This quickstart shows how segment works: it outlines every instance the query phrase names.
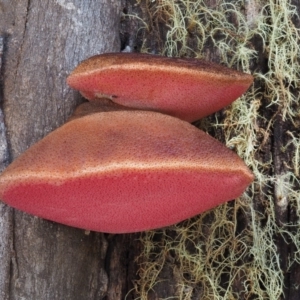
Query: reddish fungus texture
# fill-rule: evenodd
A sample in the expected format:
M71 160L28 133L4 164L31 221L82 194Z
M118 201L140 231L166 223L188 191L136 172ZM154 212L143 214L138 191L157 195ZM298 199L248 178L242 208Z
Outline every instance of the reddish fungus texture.
M170 58L152 55L128 53L112 53L95 56L84 61L72 72L67 81L70 86L80 91L84 97L90 100L94 100L98 98L108 98L117 103L126 106L139 109L158 111L191 122L215 112L228 105L244 93L249 87L253 80L252 76L224 67L197 59L188 59Z
M135 232L169 225L193 216L224 202L239 196L253 179L253 175L238 156L213 138L186 122L173 117L154 112L136 111L115 111L97 113L76 119L67 123L53 132L29 149L7 168L0 177L0 198L11 206L44 218L80 228L113 233Z
M88 115L100 112L117 111L122 111L137 110L135 109L119 105L106 98L102 98L93 101L85 102L79 105L75 110L72 115L68 120L69 121Z

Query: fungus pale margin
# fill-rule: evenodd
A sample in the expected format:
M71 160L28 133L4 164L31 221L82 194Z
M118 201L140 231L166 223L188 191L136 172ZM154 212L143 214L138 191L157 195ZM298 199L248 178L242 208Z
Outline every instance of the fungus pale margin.
M202 60L188 58L184 59L163 57L154 55L133 53L109 53L95 56L83 61L71 74L67 79L68 84L73 88L79 90L83 96L90 100L101 98L108 98L119 104L137 109L158 111L191 122L215 112L228 105L244 93L249 87L253 80L253 76Z
M117 233L134 232L166 226L193 216L239 196L254 178L244 163L236 154L208 135L186 122L173 117L154 112L138 111L115 111L113 112L96 113L70 121L47 136L24 153L7 168L0 177L0 198L11 206L40 217L76 227L104 232Z

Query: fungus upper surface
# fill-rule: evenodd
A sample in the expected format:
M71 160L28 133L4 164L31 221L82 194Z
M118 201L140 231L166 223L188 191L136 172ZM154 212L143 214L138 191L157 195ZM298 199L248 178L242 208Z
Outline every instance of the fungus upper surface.
M97 113L71 121L59 128L32 147L9 166L0 177L0 195L3 200L12 206L41 217L77 227L99 231L120 233L138 231L170 225L239 196L253 179L252 174L237 155L209 136L188 123L160 113L135 111L117 111L113 112Z

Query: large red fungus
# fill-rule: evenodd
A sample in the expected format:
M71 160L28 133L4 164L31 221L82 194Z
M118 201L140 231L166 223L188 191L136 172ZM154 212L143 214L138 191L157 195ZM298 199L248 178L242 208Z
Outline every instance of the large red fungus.
M166 226L193 216L224 202L239 196L254 178L244 163L236 154L208 135L186 122L173 117L154 112L132 111L115 111L113 112L96 113L70 121L47 136L24 153L7 168L0 177L0 198L11 206L32 214L61 223L81 228L105 232L118 233L133 232Z
M226 106L243 94L249 87L253 80L251 75L243 73L215 64L198 59L191 59L169 58L160 56L134 53L110 53L95 56L83 61L71 74L67 79L68 84L81 92L83 96L90 100L106 97L119 104L139 109L159 111L182 119L191 122L217 111Z

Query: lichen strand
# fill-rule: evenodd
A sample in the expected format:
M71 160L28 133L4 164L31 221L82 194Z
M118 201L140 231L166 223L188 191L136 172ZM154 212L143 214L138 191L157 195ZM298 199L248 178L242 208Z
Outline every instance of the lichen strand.
M141 263L139 271L140 279L134 287L139 299L148 299L162 280L162 274L171 268L178 284L176 295L168 295L172 299L278 299L283 296L285 275L290 271L281 269L279 253L274 237L288 238L295 251L290 257L290 267L300 263L300 220L299 161L300 152L299 129L299 52L299 31L292 22L296 19L299 24L299 18L290 0L248 1L216 1L214 7L209 7L205 0L170 0L144 1L140 0L140 5L147 8L142 11L149 11L152 23L142 27L152 30L149 36L159 35L152 24L165 24L168 28L165 45L160 51L164 56L199 57L217 61L245 72L255 69L255 85L243 97L233 103L225 112L225 117L209 127L209 129L222 130L227 146L233 148L253 170L256 179L251 189L235 202L223 205L211 211L167 229L145 233L141 239L144 246L144 251L139 259ZM282 120L291 124L291 130L285 134L288 141L282 150L292 153L290 161L286 162L288 171L274 176L273 157L263 155L264 151L270 152L271 137L276 114L282 114ZM279 227L276 222L273 194L273 187L284 208L288 204L292 206L296 213L296 218L292 223ZM151 52L146 32L142 51ZM268 63L264 70L260 70L256 64ZM254 41L261 45L261 49L256 49ZM267 111L269 118L261 116ZM259 55L259 51L263 53L265 60ZM208 47L214 51L207 51Z

